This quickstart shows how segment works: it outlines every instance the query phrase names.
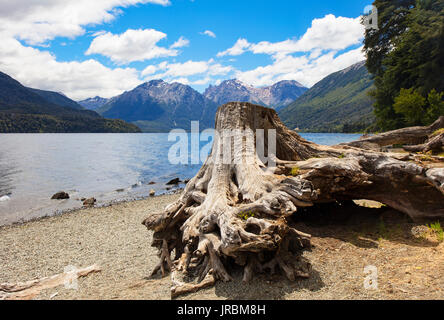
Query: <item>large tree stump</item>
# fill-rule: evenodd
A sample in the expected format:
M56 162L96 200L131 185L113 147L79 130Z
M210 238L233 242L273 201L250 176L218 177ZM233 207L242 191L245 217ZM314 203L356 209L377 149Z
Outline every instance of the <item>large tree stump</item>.
M321 146L305 140L284 126L274 110L247 103L229 103L219 108L216 117L216 135L211 154L196 176L189 182L179 200L169 206L162 212L150 214L142 223L149 229L154 231L153 246L158 248L160 260L153 274L160 270L163 276L171 270L173 283L172 296L194 291L213 284L218 280L228 281L232 279L227 268L235 264L244 268L244 281L249 281L256 273L281 271L288 279L293 280L299 277L309 277L310 265L301 255L303 249L310 247L310 236L291 227L286 220L301 207L308 207L321 203L359 199L376 200L401 211L416 219L431 217L444 217L444 168L428 168L413 162L414 158L409 155L374 152L350 146ZM257 129L276 129L276 156L265 139L265 151L270 150L268 167L259 157L254 144L248 142L259 138ZM197 283L186 283L179 279L180 273L196 277ZM250 134L241 139L241 130L247 130ZM274 159L276 166L275 170L269 170ZM170 256L174 250L174 260Z

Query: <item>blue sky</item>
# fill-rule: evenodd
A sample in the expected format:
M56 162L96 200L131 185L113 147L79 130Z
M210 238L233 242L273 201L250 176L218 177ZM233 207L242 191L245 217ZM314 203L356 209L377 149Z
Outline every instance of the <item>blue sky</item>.
M145 81L160 78L170 82L175 81L190 85L201 92L211 84L216 84L225 79L237 78L252 86L265 86L284 79L296 80L307 86L312 85L327 75L364 59L361 51L363 31L358 19L370 1L351 0L347 1L247 0L92 0L44 0L32 2L22 0L1 4L4 0L0 0L0 35L4 40L0 46L0 70L9 74L28 86L63 92L76 100L96 95L110 97L132 88Z

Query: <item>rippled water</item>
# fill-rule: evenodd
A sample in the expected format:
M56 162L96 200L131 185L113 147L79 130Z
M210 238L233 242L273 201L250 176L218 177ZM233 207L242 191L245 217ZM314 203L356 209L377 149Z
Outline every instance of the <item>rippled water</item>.
M82 206L80 198L96 197L99 205L111 202L146 197L151 189L155 189L158 194L166 191L166 182L177 177L183 180L193 177L202 165L172 165L168 160L168 150L175 142L168 141L168 134L0 134L0 225L23 221L68 210ZM358 139L360 135L336 134L301 134L305 138L320 144L331 145ZM51 196L58 191L66 191L71 195L71 199L59 201L50 200ZM152 181L156 182L155 186L147 184Z

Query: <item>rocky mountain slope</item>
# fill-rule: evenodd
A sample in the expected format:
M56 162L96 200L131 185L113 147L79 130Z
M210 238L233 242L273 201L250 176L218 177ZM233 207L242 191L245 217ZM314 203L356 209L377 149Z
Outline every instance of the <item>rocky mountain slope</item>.
M110 99L104 98L97 96L96 97L90 98L84 100L78 101L78 105L79 104L86 109L95 111L110 101Z
M103 106L96 110L104 116L110 118L122 119L136 124L145 132L167 132L172 129L177 128L188 130L190 129L191 121L200 121L200 128L203 129L214 126L214 118L218 105L207 99L200 93L188 86L178 83L167 83L162 80L154 80L143 84L114 98Z
M278 109L288 105L293 102L308 89L296 81L281 81L271 86L258 88L245 84L237 79L223 81L220 85L215 86L211 86L204 92L204 96L219 105L234 101L245 102L249 102Z

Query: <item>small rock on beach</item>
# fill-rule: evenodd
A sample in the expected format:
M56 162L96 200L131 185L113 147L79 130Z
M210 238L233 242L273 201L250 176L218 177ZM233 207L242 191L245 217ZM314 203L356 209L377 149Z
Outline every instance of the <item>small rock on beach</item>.
M166 185L177 185L182 181L178 178L176 178L172 180L167 183Z
M83 203L84 206L89 207L93 207L95 204L97 200L94 198L89 198L91 199L86 199Z
M55 194L50 198L53 200L58 200L69 199L70 197L68 193L62 191L60 192L59 192Z

